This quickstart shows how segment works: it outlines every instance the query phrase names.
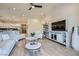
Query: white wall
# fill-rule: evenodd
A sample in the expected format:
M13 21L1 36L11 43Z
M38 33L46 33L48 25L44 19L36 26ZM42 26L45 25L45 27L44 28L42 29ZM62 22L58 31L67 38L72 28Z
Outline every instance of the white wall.
M35 32L39 32L41 35L42 31L42 24L40 20L38 19L29 19L28 22L28 27L27 32L28 30L28 35L30 35L30 33Z
M53 22L54 22L66 19L66 29L69 31L71 31L71 28L74 26L78 25L79 21L78 23L78 14L77 16L78 10L77 11L78 7L79 4L66 4L62 6L54 9L53 17L51 19L50 23Z
M79 15L78 9L79 10L79 7L78 6L79 4L65 4L58 7L58 6L54 8L53 8L54 9L48 12L52 12L50 14L45 14L45 17L43 17L43 19L41 18L43 20L49 23L51 29L51 24L52 22L57 22L57 21L60 21L65 19L66 20L66 30L71 31L71 30L73 26L76 26L79 25L79 20L78 19L79 17L78 16ZM36 23L32 21L33 19L31 19L29 20L29 26L28 26L29 28L28 28L28 33L31 33L31 32L36 32L36 31L39 31L42 32L42 24L39 21ZM51 8L52 9L52 8ZM38 19L39 20L39 19Z
M52 22L54 22L66 19L66 29L69 31L71 31L72 26L76 26L79 25L79 19L78 21L79 16L78 18L79 14L79 5L78 7L79 4L63 4L63 5L55 7L56 8L47 8L45 11L45 9L42 11L39 12L45 15L39 15L40 19L33 16L37 16L33 14L34 13L29 14L29 16L32 14L33 18L37 19L38 21L36 22L31 21L34 19L28 19L28 34L31 34L29 33L39 31L42 32L43 30L42 31L43 27L42 29L42 24L39 20L41 20L39 19L44 20L49 23L50 26ZM38 12L37 14L39 14ZM44 11L44 12L43 13L43 11ZM22 20L22 19L21 18L21 20Z

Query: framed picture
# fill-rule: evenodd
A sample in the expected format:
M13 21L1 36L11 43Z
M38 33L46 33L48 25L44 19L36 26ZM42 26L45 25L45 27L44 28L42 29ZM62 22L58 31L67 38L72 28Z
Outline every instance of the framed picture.
M22 29L21 33L27 33L26 28L26 24L21 24L21 29Z

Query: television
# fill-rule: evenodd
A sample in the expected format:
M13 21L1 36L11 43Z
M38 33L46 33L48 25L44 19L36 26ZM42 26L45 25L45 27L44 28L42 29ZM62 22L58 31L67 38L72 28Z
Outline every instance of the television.
M64 20L56 22L55 22L51 24L52 30L53 31L65 31L66 29L66 21Z

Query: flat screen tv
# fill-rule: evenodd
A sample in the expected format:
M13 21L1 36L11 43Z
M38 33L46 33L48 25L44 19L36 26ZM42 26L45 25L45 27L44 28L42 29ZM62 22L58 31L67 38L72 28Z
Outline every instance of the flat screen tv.
M55 22L50 25L52 25L51 28L52 26L52 31L65 31L66 29L65 30L66 26L65 23L66 25L66 21L64 20L56 22Z

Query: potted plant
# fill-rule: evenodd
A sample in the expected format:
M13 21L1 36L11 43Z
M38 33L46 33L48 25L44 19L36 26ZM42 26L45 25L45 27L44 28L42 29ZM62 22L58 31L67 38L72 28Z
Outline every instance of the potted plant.
M34 37L35 36L35 32L31 33L31 36Z
M35 36L35 32L33 32L32 34L31 32L31 37L34 37ZM35 44L35 40L32 40L31 44L30 42L31 45Z

